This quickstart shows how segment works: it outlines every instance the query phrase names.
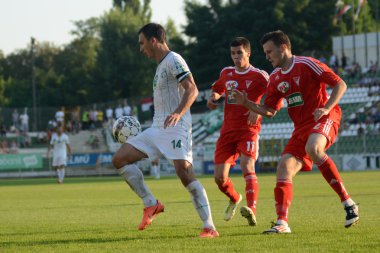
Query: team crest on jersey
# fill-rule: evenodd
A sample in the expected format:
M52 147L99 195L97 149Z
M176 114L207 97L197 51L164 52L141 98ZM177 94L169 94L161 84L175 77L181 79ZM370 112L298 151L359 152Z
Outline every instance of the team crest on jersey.
M290 84L287 82L281 82L277 87L278 91L283 92L281 93L286 93L289 89L290 88Z
M231 81L228 81L225 83L226 87L227 90L230 91L236 89L238 86L238 82L233 80L229 80Z
M154 90L157 85L158 81L158 75L156 74L153 80L153 88Z
M228 76L232 76L232 72L230 72L226 75Z
M245 81L246 85L247 90L250 86L252 82L251 80L247 80Z
M300 76L295 76L297 77L293 77L293 81L298 85L296 86L299 86Z
M279 78L279 75L276 75L275 81L276 80L280 79Z

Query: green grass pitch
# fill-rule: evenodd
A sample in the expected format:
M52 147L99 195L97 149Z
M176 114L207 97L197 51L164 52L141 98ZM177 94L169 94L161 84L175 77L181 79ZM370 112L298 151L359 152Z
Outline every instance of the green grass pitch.
M345 214L338 198L319 173L301 173L294 180L294 195L290 213L290 224L293 234L283 235L262 235L262 231L268 228L275 217L273 193L275 178L274 174L259 174L260 191L257 214L258 222L257 227L249 227L239 213L228 223L223 220L223 212L228 200L217 188L211 176L198 177L206 189L211 205L214 221L220 234L219 238L209 239L198 238L201 228L201 223L192 205L187 191L177 178L163 178L159 180L147 178L146 182L156 197L165 204L165 212L157 217L149 228L139 232L137 228L142 216L142 203L119 177L67 178L64 184L58 185L53 178L45 179L0 180L0 252L156 252L313 252L380 252L380 170L373 171L342 173L345 185L354 200L359 203L361 221L358 225L348 229L343 227ZM237 190L244 193L244 180L239 174L231 177Z

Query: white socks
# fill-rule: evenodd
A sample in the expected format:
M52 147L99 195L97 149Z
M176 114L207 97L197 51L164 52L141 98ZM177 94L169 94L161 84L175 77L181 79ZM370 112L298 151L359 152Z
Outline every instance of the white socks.
M128 164L118 170L119 174L123 177L132 190L143 200L145 208L146 207L153 206L157 204L157 201L148 188L144 181L143 175L142 173L136 164Z
M354 205L356 203L350 198L342 202L343 206L345 207Z
M58 182L61 183L63 182L65 175L65 168L61 168L63 169L58 169L56 170L58 179Z
M199 181L195 180L186 186L191 195L192 201L195 208L199 215L199 216L203 222L205 228L206 227L215 230L215 227L212 219L210 207L208 199L207 194L201 183Z
M160 167L157 165L152 165L151 168L151 175L155 177L157 179L161 178L160 177Z

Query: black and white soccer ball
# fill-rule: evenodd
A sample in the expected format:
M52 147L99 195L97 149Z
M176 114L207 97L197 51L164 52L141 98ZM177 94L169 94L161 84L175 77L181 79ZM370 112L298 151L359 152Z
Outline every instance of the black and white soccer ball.
M126 142L128 138L138 135L141 131L141 126L139 122L135 117L131 116L124 116L120 117L114 122L112 132L114 138L117 142L122 143L122 144Z

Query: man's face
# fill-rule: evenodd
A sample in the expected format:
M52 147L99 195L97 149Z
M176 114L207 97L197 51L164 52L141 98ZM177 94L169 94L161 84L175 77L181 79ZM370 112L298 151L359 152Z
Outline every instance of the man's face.
M139 34L139 38L140 52L142 53L147 57L151 59L153 59L154 56L153 51L153 47L152 42L147 39L143 33L141 33Z
M243 46L241 45L242 46L232 47L230 49L230 54L235 66L240 68L245 67L250 64L249 63L250 52L245 50Z
M271 63L274 68L279 67L281 67L284 61L283 58L284 58L284 54L282 49L280 48L282 47L278 47L272 42L274 41L268 41L264 44L263 45L263 49L266 56L266 59Z

